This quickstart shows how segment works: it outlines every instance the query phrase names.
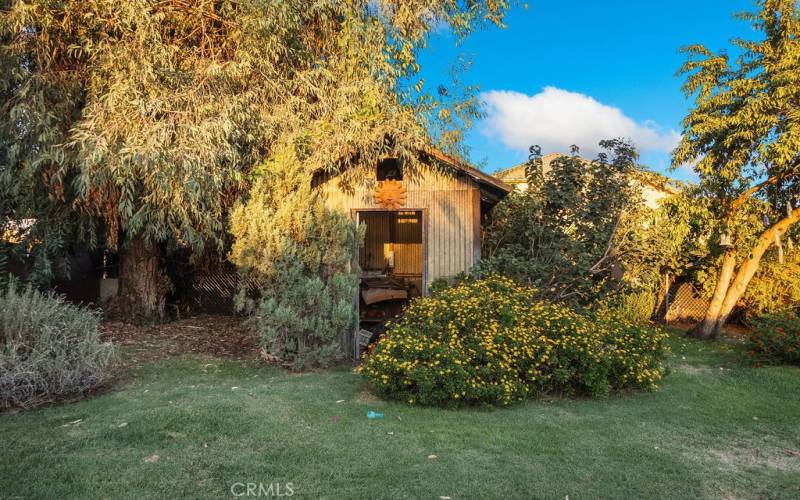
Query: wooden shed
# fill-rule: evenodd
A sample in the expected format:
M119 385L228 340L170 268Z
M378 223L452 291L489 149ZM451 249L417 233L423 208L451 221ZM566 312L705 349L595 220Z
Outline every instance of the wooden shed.
M469 269L481 256L481 226L492 207L512 190L511 186L437 150L420 151L421 165L407 176L398 158L386 157L371 168L345 179L338 177L316 180L316 184L321 191L329 208L347 213L355 222L365 225L365 240L359 251L359 262L362 272L359 309L362 322L380 324L400 311L403 301L427 293L432 282L441 279L448 280Z
M425 294L430 284L440 278L449 279L470 268L480 257L480 235L481 223L493 206L512 190L511 186L459 160L435 150L421 152L424 167L416 169L413 175L404 176L402 165L394 158L384 158L354 184L350 182L344 187L336 177L319 183L327 204L332 209L348 213L355 221L366 225L366 237L360 252L360 263L366 277L374 271L383 271L391 267L395 276L417 280L420 293ZM396 206L388 206L375 197L387 183L399 183L404 191L404 200Z

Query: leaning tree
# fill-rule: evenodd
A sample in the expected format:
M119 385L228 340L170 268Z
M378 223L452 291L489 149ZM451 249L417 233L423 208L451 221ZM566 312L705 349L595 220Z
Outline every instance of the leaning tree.
M758 0L759 12L738 15L740 19L748 21L760 36L754 40L733 39L738 56L734 59L726 52L716 54L699 45L687 47L688 59L681 71L688 76L684 88L686 95L694 98L694 106L684 120L684 135L673 156L673 165L694 165L704 192L712 201L721 261L712 298L704 319L690 334L700 338L712 338L725 323L757 270L764 254L774 245L782 247L781 240L800 218L800 207L798 203L800 164L800 8L795 0ZM752 210L763 210L766 205L769 212L759 233L751 236L742 222Z
M462 1L438 0L133 0L122 2L103 0L0 0L0 97L0 139L0 186L13 202L3 209L3 224L22 219L35 219L39 237L30 241L53 251L65 247L53 240L77 238L120 250L120 309L129 318L156 319L164 315L164 298L169 285L160 258L165 248L186 247L197 253L210 245L223 245L228 209L260 173L255 165L267 165L275 151L293 150L305 169L340 169L355 161L369 161L390 146L411 150L429 140L428 127L435 120L451 124L459 122L413 77L418 73L417 52L432 31L445 25L461 37L483 23L500 24L509 0ZM474 105L459 108L474 113Z

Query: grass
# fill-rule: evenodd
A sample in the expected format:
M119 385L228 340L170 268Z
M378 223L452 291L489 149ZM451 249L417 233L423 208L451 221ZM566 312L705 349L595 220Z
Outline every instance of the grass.
M164 359L129 369L126 382L109 392L83 402L0 416L0 497L47 498L155 498L168 497L231 498L234 483L262 483L266 488L275 483L292 483L294 497L339 498L628 498L633 497L800 498L800 369L787 367L754 368L742 363L738 346L685 340L676 335L673 340L672 373L657 392L617 396L602 400L555 400L529 403L498 411L425 409L375 400L357 375L345 370L296 375L252 363L192 355ZM386 413L383 420L366 419L369 409Z

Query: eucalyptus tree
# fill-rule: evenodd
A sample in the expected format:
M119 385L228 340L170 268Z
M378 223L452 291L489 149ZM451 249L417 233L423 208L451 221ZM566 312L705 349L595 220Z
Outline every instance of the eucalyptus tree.
M459 123L452 113L474 116L475 106L453 109L440 106L441 96L425 93L416 55L434 29L448 28L461 38L486 23L501 24L509 0L125 0L4 0L0 14L3 113L0 119L2 189L19 195L3 215L6 219L35 218L38 225L82 222L72 233L120 250L120 307L128 317L158 318L163 315L165 293L170 285L158 256L164 248L183 246L195 251L224 244L227 210L249 187L276 151L292 150L304 170L342 169L353 163L372 160L390 147L413 160L412 150L426 144L432 122ZM458 133L441 136L457 141ZM41 217L48 210L60 217Z
M764 254L774 245L782 247L781 240L800 218L798 175L800 171L800 9L796 0L758 0L759 12L740 14L739 18L750 23L759 36L753 40L734 39L732 43L739 54L735 59L726 52L714 53L701 45L690 46L686 50L688 58L681 71L687 76L684 88L686 95L694 98L694 106L684 120L684 135L673 155L673 165L691 164L699 176L701 188L712 201L713 223L718 225L717 246L722 255L714 292L703 322L689 334L702 338L713 337L724 324L758 268ZM762 210L765 202L770 207L763 228L758 234L750 234L742 222L755 210Z

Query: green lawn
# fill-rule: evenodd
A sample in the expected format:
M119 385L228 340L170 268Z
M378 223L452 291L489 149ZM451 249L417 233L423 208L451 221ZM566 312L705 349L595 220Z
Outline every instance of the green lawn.
M0 498L143 498L180 497L231 498L234 483L292 483L295 498L554 498L641 497L800 498L800 369L786 367L752 368L743 364L735 346L685 340L674 337L673 370L658 392L618 396L603 400L561 400L531 402L500 411L423 409L377 401L356 375L346 370L297 375L253 363L194 356L161 359L135 368L110 392L86 401L0 416ZM385 420L367 420L368 410L385 412Z

